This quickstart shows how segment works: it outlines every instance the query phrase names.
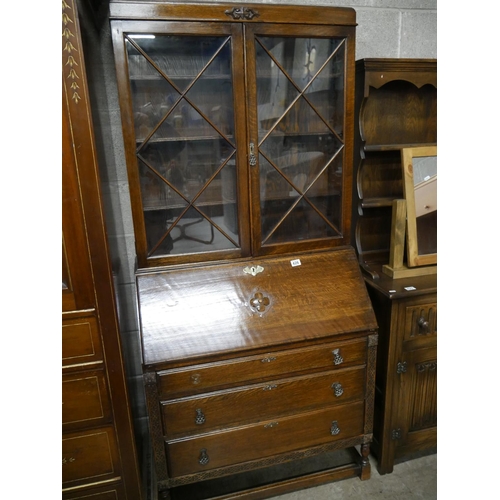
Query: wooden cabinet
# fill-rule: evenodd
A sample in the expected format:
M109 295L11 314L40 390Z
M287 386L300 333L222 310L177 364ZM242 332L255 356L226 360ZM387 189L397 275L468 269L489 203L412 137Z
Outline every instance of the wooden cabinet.
M353 249L300 254L300 265L293 267L291 257L264 257L249 261L140 273L137 277L146 390L157 484L160 494L176 499L208 498L232 491L244 498L264 498L290 490L357 475L366 480L371 472L368 457L372 429L377 327ZM357 445L361 446L361 456L352 448ZM262 269L253 275L251 269Z
M183 263L339 247L349 243L354 90L354 53L355 13L352 9L288 7L249 4L241 8L234 5L204 6L194 4L111 2L110 8L117 74L139 267L144 268Z
M138 261L136 274L144 374L157 491L165 498L262 498L353 475L368 479L370 468L368 458L372 427L377 325L350 240L353 140L355 11L351 9L265 5L203 5L186 3L121 1L109 4Z
M93 134L76 4L71 0L63 1L62 99L62 177L63 183L62 216L62 486L63 499L136 500L141 498L137 461L116 314L111 270L108 256L95 152L93 148Z
M355 116L359 119L355 131L352 235L361 265L365 271L375 277L373 263L389 264L392 200L403 198L403 182L401 160L401 148L434 145L437 141L437 61L426 59L363 59L356 62L356 107Z
M366 278L369 293L376 315L379 328L379 340L376 383L376 397L373 450L378 460L378 469L381 474L392 472L395 460L406 458L422 453L436 450L437 440L437 280L435 275L393 280L382 273L378 279Z
M377 366L373 451L378 459L378 469L381 474L392 472L394 461L417 453L436 449L436 394L437 354L436 350L437 278L433 276L393 279L383 273L382 266L389 263L393 200L403 198L401 151L403 147L435 145L437 140L437 61L424 59L364 59L356 62L356 113L358 125L355 129L355 144L352 235L380 329Z

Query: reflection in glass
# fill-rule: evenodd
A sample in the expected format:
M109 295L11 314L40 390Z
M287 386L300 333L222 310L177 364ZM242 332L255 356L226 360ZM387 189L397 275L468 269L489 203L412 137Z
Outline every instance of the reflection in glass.
M341 211L344 104L344 78L343 71L345 48L342 40L321 38L259 37L256 42L260 185L261 203L261 234L263 244L341 235Z
M437 156L430 156L426 157L413 157L413 170L414 192L417 238L418 254L423 255L437 253Z
M148 252L149 256L159 256L239 248L238 221L236 207L236 182L233 97L231 77L231 40L227 37L215 37L155 35L148 39L128 35L126 41L136 137L137 155Z

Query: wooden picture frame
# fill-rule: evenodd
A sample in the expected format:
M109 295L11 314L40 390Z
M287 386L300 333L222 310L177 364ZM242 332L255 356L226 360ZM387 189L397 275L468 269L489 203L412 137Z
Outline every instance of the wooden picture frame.
M410 147L401 149L401 155L403 174L403 186L407 212L406 222L407 244L407 267L416 267L437 264L437 146L423 146L421 147Z

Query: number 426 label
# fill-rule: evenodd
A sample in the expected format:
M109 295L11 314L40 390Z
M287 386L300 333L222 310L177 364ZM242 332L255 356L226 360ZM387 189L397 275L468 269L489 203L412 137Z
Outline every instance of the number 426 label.
M291 265L292 267L296 267L301 265L301 263L300 259L295 259L291 261Z

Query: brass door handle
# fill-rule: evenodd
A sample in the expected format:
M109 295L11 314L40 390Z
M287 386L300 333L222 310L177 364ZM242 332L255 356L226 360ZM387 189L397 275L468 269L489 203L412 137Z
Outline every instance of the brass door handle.
M249 147L249 162L250 166L254 167L257 163L257 158L255 154L255 146L253 142L250 142Z

